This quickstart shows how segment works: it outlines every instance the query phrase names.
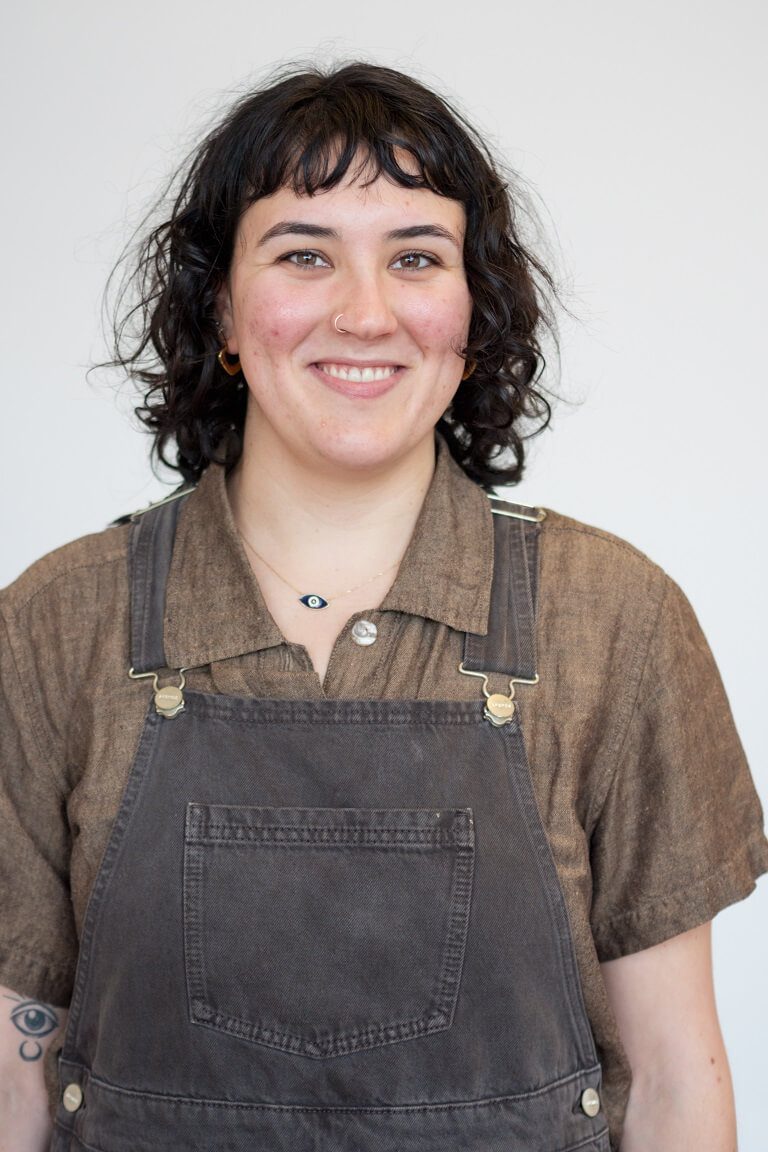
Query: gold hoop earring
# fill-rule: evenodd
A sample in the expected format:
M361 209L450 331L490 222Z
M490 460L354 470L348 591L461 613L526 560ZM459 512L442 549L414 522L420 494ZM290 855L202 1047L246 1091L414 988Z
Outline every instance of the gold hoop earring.
M462 382L466 381L473 374L477 367L477 361L470 361L463 373L461 378Z
M227 358L228 354L225 346L218 351L217 359L220 365L229 376L236 376L241 370L241 365L239 357L232 364Z

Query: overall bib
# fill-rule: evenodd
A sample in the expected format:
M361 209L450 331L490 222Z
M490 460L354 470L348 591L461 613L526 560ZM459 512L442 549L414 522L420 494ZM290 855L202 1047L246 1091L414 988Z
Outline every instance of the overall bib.
M404 700L264 700L185 691L156 692L88 906L60 1072L62 1094L55 1121L52 1152L487 1152L609 1152L607 1125L599 1103L600 1071L581 992L564 900L536 803L513 693L487 696L484 712L479 683L475 702ZM516 506L494 502L495 556L489 635L466 635L463 668L533 681L537 525ZM153 507L134 519L131 554L131 651L134 674L164 669L163 622L165 591L179 506L178 500Z

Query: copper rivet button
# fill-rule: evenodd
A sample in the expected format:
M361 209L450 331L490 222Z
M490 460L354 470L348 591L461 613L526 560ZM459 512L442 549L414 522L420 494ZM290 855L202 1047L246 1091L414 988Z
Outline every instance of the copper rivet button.
M83 1094L82 1089L78 1083L71 1083L65 1088L62 1099L63 1105L68 1112L73 1113L79 1109L83 1101Z
M355 643L361 646L367 646L371 645L376 641L378 632L377 626L373 622L363 619L359 619L353 625L351 631L352 638Z
M592 1117L596 1116L600 1110L600 1098L597 1092L592 1088L586 1088L582 1094L580 1100L580 1105L582 1110L587 1116Z

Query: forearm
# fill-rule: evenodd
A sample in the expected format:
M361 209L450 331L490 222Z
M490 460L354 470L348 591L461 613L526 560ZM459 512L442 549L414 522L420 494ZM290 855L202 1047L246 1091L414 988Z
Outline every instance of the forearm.
M632 1072L632 1084L620 1152L735 1152L737 1141L731 1078L716 1011L712 978L710 926L706 923L648 949L601 965L606 988Z
M634 1073L620 1150L624 1152L708 1152L736 1152L737 1143L734 1101L728 1064L724 1052L707 1057L706 1067L664 1071L662 1066L650 1074Z
M0 1152L43 1152L50 1147L51 1129L48 1100L43 1073L43 1063L46 1051L65 1023L66 1012L20 995L5 987L0 987Z

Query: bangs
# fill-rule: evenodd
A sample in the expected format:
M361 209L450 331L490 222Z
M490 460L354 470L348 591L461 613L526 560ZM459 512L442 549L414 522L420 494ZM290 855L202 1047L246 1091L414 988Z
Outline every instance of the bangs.
M352 86L334 90L332 86L283 110L278 125L273 122L271 140L260 140L243 161L249 202L288 186L297 194L311 196L336 187L348 177L366 187L382 175L405 188L423 188L453 199L466 200L470 194L470 157L457 155L458 133L446 131L447 125L419 110L419 116L409 115L402 103L385 99L382 94Z

